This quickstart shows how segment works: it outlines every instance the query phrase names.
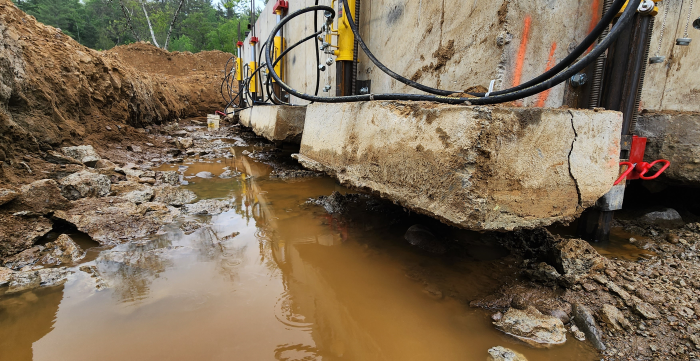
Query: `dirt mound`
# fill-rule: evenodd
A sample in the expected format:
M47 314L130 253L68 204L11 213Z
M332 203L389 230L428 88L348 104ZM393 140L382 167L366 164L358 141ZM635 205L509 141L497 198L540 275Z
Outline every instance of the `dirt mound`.
M224 65L231 55L223 52L181 53L170 53L146 43L134 44L100 52L84 47L57 29L40 23L20 10L9 0L0 0L0 115L0 184L10 184L41 178L41 164L47 152L61 146L84 144L92 144L101 152L118 144L132 142L147 142L148 135L133 129L185 117L200 116L223 106L219 91Z

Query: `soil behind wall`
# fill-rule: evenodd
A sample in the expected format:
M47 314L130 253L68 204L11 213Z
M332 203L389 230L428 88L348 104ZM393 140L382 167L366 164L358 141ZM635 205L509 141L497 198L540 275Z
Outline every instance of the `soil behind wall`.
M0 0L0 184L15 183L22 179L43 178L36 172L29 172L37 159L42 159L46 152L61 146L91 144L101 151L117 142L136 141L147 136L130 128L147 126L185 117L204 115L224 106L219 91L225 63L233 55L218 51L201 52L197 54L176 52L171 53L146 43L139 43L117 47L108 51L96 51L81 45L57 29L40 23L20 10L9 0ZM28 163L29 169L20 163Z

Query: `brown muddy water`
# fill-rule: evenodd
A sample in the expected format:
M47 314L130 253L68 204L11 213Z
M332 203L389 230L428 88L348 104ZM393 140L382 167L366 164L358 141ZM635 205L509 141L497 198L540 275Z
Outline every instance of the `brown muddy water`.
M75 360L184 360L220 359L245 360L395 359L406 360L485 360L488 348L499 345L517 350L531 360L590 360L599 358L591 346L571 338L564 346L536 350L494 329L488 312L468 307L469 300L489 294L499 286L498 277L518 269L503 260L507 253L472 233L456 233L465 241L460 252L435 257L414 248L402 239L410 221L396 221L377 213L357 223L328 215L322 207L305 205L308 198L349 191L326 177L286 181L268 178L271 167L242 156L237 162L230 160L186 161L184 175L200 198L235 199L236 208L217 216L201 216L206 225L187 236L177 224L143 242L93 249L86 265L95 265L108 288L97 291L95 279L78 269L63 286L0 296L0 359ZM190 177L203 170L219 175L227 166L244 172L235 179L203 179ZM181 166L165 166L161 169L176 169Z

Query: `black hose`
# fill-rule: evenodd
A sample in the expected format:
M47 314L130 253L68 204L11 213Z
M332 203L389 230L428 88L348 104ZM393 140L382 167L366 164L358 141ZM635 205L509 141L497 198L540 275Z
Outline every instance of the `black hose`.
M315 41L316 65L316 83L314 96L318 96L320 84L321 71L320 66L321 66L320 59L320 55L319 42L317 37ZM314 33L319 33L318 26L318 13L316 10L314 13ZM315 6L318 6L319 1L317 0L315 2Z
M578 72L597 59L625 29L631 22L641 0L631 0L620 18L606 38L595 47L592 51L566 70L545 81L530 87L503 95L474 98L463 98L408 94L398 94L358 95L328 98L308 95L295 90L283 82L273 68L269 68L271 64L269 52L266 52L267 65L271 75L279 85L289 93L306 100L331 103L382 100L429 101L452 104L492 104L508 102L528 97L549 89L565 81L570 77ZM277 30L292 19L302 14L312 11L328 11L335 18L335 10L326 6L311 6L297 11L287 17L276 26L266 44L269 44Z
M556 75L571 64L591 46L607 28L628 0L616 0L608 12L604 14L600 21L593 30L576 48L561 61L549 70L537 77L529 81L512 88L500 91L492 92L492 96L505 94L524 89L537 84ZM391 77L403 83L412 87L429 93L447 96L462 91L453 91L443 90L426 86L406 78L392 71L379 61L371 52L361 37L352 16L348 15L347 17L356 40L360 45L370 60L381 70ZM343 3L346 14L351 14L348 3L343 1ZM468 93L477 97L484 97L486 93Z

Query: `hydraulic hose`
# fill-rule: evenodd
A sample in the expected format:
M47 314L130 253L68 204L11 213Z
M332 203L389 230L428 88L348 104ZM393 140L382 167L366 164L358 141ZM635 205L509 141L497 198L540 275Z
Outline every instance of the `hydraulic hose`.
M591 33L569 54L561 61L549 70L537 77L527 82L506 90L491 92L493 96L505 94L524 89L537 84L554 76L570 65L590 47L608 27L628 0L616 0L608 11L603 16ZM429 93L447 96L456 93L461 93L461 91L450 91L433 88L416 82L402 76L394 72L384 65L373 55L360 35L352 16L347 16L350 27L357 41L370 60L381 70L391 77L403 83L412 87ZM344 7L346 14L351 14L349 7L348 2L343 2ZM484 97L486 93L468 93L477 97Z
M632 21L641 0L630 0L626 9L606 38L602 41L588 54L562 72L547 80L524 89L501 95L475 98L462 98L424 95L408 94L380 94L358 95L328 98L309 95L298 91L290 87L281 80L279 76L271 66L271 61L269 51L265 52L267 65L271 75L279 85L289 93L306 100L311 101L334 103L379 100L431 101L435 102L453 104L492 104L508 102L528 97L549 89L565 81L594 61L600 56ZM313 11L327 11L335 18L335 11L327 6L311 6L297 11L287 17L279 23L271 33L269 40L265 43L267 47L271 42L275 33L285 24L292 19L305 13Z

